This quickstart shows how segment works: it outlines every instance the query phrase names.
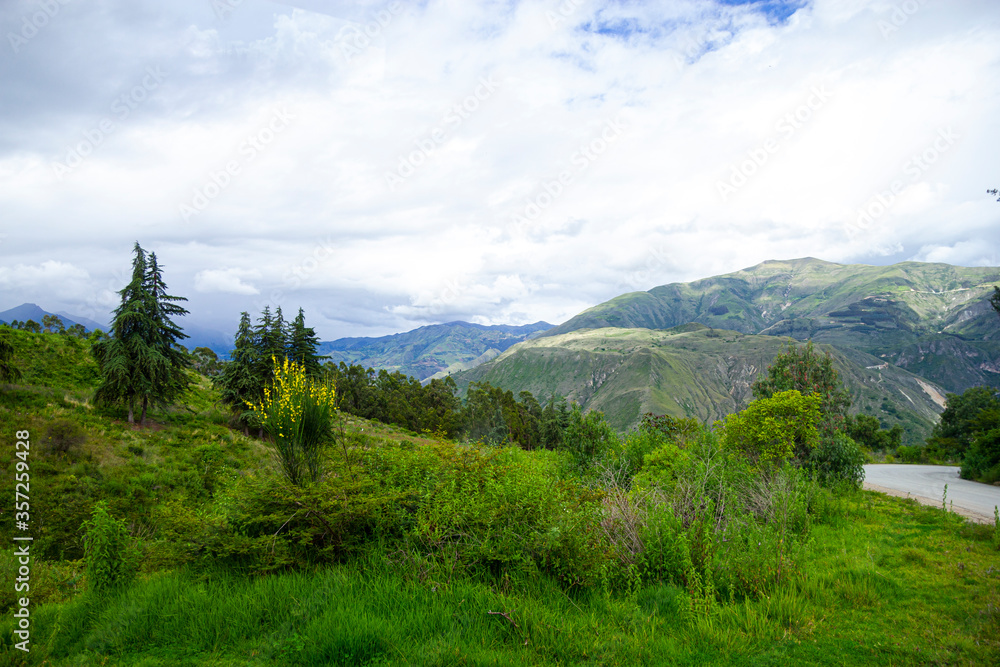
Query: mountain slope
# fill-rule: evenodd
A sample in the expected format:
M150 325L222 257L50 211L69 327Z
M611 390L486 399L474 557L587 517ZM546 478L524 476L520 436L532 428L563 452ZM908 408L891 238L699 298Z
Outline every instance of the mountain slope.
M100 327L104 331L108 328L86 318L74 316L63 312L57 313L51 313L32 303L25 303L0 313L0 323L9 323L15 321L24 322L32 320L41 325L44 317L50 315L59 317L66 329L79 322L88 332Z
M752 398L751 384L789 344L787 339L707 328L697 323L666 330L607 328L583 330L522 342L491 362L454 376L462 391L473 381L484 381L516 392L527 389L543 402L555 394L580 403L583 408L602 411L615 428L625 430L635 425L645 411L712 422L745 407ZM903 424L908 442L923 441L941 411L944 390L912 374L857 350L840 350L823 344L820 348L831 353L838 372L852 396L853 409L878 416L886 425Z
M955 393L976 385L1000 386L1000 322L987 301L995 284L1000 283L1000 269L993 267L968 268L941 264L907 262L890 266L842 265L810 258L786 261L769 261L745 270L688 283L673 283L642 292L625 294L583 312L543 335L552 336L588 328L614 327L669 328L689 322L746 333L809 339L866 352L930 379Z
M359 364L363 366L402 372L422 380L470 368L495 357L512 346L550 328L550 324L543 322L521 326L496 325L487 326L463 322L424 326L408 332L375 338L345 338L319 344L319 352L335 363Z

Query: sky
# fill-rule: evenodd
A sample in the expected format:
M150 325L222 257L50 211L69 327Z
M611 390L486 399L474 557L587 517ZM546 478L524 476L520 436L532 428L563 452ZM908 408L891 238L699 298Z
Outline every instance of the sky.
M0 13L0 311L28 301L106 323L130 274L133 244L156 253L171 293L188 298L189 314L178 323L234 333L240 314L280 305L288 318L301 307L321 339L383 335L454 320L491 324L557 323L618 294L735 271L767 260L813 257L840 263L888 264L906 260L1000 266L1000 204L985 191L1000 186L1000 4L993 0L685 0L650 2L615 0L288 0L4 0Z

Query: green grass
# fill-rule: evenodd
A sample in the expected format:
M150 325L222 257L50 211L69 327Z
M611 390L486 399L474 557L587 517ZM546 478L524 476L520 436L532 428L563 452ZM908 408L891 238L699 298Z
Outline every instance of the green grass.
M312 665L316 664L509 665L568 664L639 665L747 664L760 665L987 665L1000 658L1000 554L990 546L990 527L972 527L937 509L864 491L851 500L848 514L834 525L814 527L805 564L789 583L760 598L720 602L693 612L689 594L673 585L651 584L630 592L606 593L599 587L566 590L547 577L523 575L495 580L464 577L448 582L422 580L390 556L375 554L347 565L255 578L221 570L197 573L183 570L149 575L120 596L100 601L78 593L71 601L44 605L35 611L34 652L26 657L11 649L9 619L5 619L1 656L14 664L93 665Z

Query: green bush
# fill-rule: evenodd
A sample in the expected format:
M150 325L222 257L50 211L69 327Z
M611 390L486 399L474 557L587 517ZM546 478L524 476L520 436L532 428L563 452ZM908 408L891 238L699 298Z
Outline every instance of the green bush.
M817 394L802 395L797 389L775 393L770 397L757 399L741 412L727 416L721 424L723 445L728 449L746 457L754 467L766 467L796 458L800 461L806 461L818 440L817 425L820 419L821 397Z
M91 521L84 522L85 538L85 561L87 578L90 589L95 594L102 595L116 590L130 583L134 576L136 568L134 553L130 548L128 532L123 521L114 519L108 512L106 506L102 501L95 505Z
M574 406L570 415L569 424L563 436L561 448L569 452L579 470L583 470L590 466L595 460L600 460L610 451L619 444L618 436L612 427L605 421L603 413L594 411L583 414L578 406Z
M841 482L845 482L859 489L864 479L864 470L865 456L860 446L852 439L846 435L838 432L829 437L823 437L813 449L806 463L806 467L815 472L819 481L825 485L832 485Z
M896 453L897 457L905 463L919 463L924 457L924 452L920 447L903 445L897 448Z
M283 473L291 484L299 486L305 483L318 481L321 475L321 449L332 439L331 420L335 408L333 387L319 383L309 378L304 367L285 358L283 364L274 359L274 385L265 388L263 402L251 406L256 420L269 435Z
M55 453L66 453L77 448L86 441L86 434L78 423L63 419L59 419L50 423L42 442L43 446L49 451Z

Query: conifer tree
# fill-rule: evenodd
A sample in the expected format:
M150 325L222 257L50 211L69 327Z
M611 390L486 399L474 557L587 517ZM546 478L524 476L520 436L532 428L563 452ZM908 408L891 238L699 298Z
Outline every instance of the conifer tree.
M226 364L220 376L215 379L216 386L220 389L222 402L229 406L245 433L248 433L250 412L248 402L258 404L262 401L264 380L255 373L259 366L259 351L256 346L254 332L248 312L244 311L241 315L240 323L234 342L234 349L230 356L230 362Z
M186 388L187 380L184 370L188 361L175 346L178 340L187 336L170 320L171 316L187 314L186 310L173 303L184 298L167 295L161 271L154 255L147 256L137 241L134 247L133 271L130 281L119 293L123 302L114 312L110 337L96 342L91 349L101 370L101 383L95 395L96 402L103 404L123 404L127 407L129 423L134 423L134 410L138 402L142 408L140 423L144 421L150 403L167 404Z
M169 295L155 253L150 253L145 282L145 292L151 327L148 341L155 352L153 374L155 379L152 390L142 395L142 415L139 423L143 422L150 402L161 405L169 403L186 390L189 381L185 370L189 364L188 358L179 347L179 341L189 337L170 318L188 314L187 310L175 303L188 300L183 297Z
M319 341L313 328L305 326L304 310L300 307L297 315L291 325L288 340L288 357L303 366L308 375L315 377L321 373L320 357L317 353Z

